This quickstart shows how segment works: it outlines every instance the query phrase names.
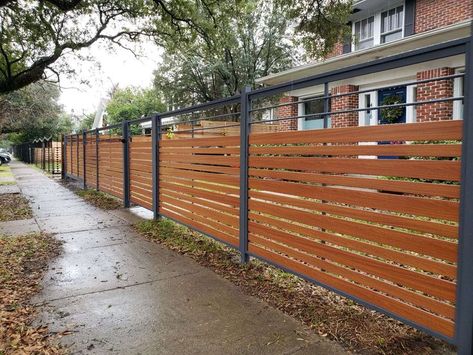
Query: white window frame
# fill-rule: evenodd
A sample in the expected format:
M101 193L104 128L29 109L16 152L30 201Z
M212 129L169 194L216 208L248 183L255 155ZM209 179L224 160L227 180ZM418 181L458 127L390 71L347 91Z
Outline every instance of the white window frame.
M304 123L305 117L300 117L305 115L305 111L304 100L310 99L313 98L324 95L324 92L317 92L319 91L301 96L298 97L299 104L298 102L298 125L297 129L300 130L305 130L304 125Z
M453 100L453 111L452 115L453 115L452 119L457 120L463 120L464 118L464 106L463 102L459 100L455 100L454 102ZM453 96L456 97L462 96L462 89L464 77L456 77L458 78L454 78L453 89ZM455 70L455 74L465 73L465 68L460 68Z
M416 95L416 91L417 85L409 85L407 86L406 87L406 102L407 104L416 102L417 100ZM416 105L409 105L411 106L406 106L406 124L409 123L415 123L416 121L416 111L417 113Z
M372 126L378 124L378 110L374 109L375 110L371 109L371 117L369 118L367 117L368 113L365 111L358 111L359 119L359 126ZM368 108L366 106L365 97L370 94L372 107L376 107L378 99L378 90L373 90L373 91L361 93L359 95L359 108L362 109Z
M403 5L403 14L402 27L401 25L402 31L401 37L399 40L403 39L405 35L404 31L405 29L405 1L402 1L396 4L390 4L391 6L389 8L380 10L372 14L362 17L357 18L352 21L352 37L353 39L351 47L352 52L369 49L384 43L381 43L381 14L384 12ZM368 48L362 49L357 49L356 44L355 23L359 22L373 16L374 16L374 31L373 46ZM394 41L386 42L387 43L391 43Z

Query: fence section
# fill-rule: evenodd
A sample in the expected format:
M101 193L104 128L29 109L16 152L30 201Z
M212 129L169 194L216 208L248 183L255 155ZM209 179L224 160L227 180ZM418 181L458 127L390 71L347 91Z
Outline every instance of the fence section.
M153 209L153 196L152 159L152 140L151 136L133 136L130 142L129 150L130 160L130 201L133 203L149 209Z
M455 288L458 228L458 210L462 121L450 121L399 125L331 129L316 131L250 135L249 180L249 252L292 271L306 276L342 292L351 295L450 337L454 335ZM370 142L387 144L369 146Z
M239 152L240 136L230 136L228 137L204 138L173 140L161 140L159 148L160 152L159 171L159 210L160 214L165 215L205 233L233 246L238 246L239 210Z
M123 174L123 148L122 137L115 134L103 134L105 135L100 135L98 147L99 181L99 189L119 198L123 198L124 193L123 186L124 179Z
M462 112L463 100L467 119L469 80L466 76L465 95L447 91L433 99L399 103L371 102L373 88L344 92L338 89L330 92L330 82L337 86L345 79L452 57L458 58L466 52L466 40L459 40L338 71L254 91L245 91L239 96L126 122L121 135L116 133L116 126L103 128L97 138L95 167L98 178L97 188L136 204L153 210L155 216L167 217L240 250L243 261L249 255L263 260L458 345L462 353L471 353L472 314L463 314L461 310L473 308L464 286L457 291L457 275L464 276L469 264L458 258L458 244L470 245L463 229L468 213L459 221L459 211L466 203L460 199L470 182L463 180L466 162L462 160L464 126L453 113ZM71 135L66 140L67 170L70 175L81 176L81 135ZM293 99L294 92L312 85L324 92L315 98ZM461 74L408 82L406 86L449 80L464 80ZM93 143L87 139L85 158L93 164ZM405 123L408 108L412 119L418 113L418 123ZM329 128L332 119L332 126L349 124L354 127ZM86 168L86 184L94 171ZM138 125L151 120L151 134L148 127ZM379 87L385 94L389 88ZM287 95L278 102L283 92ZM417 111L412 106L423 108Z
M13 147L13 153L20 160L30 164L33 164L51 174L61 174L62 168L62 143L59 138L48 137L48 138L37 139L32 142L20 144Z

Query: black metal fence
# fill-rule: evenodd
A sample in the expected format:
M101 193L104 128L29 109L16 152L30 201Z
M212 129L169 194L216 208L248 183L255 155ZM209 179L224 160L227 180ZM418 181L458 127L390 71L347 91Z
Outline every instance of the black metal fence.
M36 139L31 142L15 145L13 147L13 155L19 160L29 164L33 164L51 174L61 174L62 170L62 139L58 137L46 137L44 138Z

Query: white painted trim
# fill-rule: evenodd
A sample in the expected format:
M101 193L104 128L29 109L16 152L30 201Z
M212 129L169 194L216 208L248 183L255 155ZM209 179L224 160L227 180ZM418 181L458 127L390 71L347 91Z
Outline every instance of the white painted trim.
M416 98L416 90L417 85L410 85L406 87L406 103L412 103L417 101ZM407 106L406 109L406 123L415 123L416 121L416 106Z
M460 119L458 120L464 119L463 114L464 103L458 100L453 102L453 111L452 115L453 115L452 119ZM453 96L456 97L461 96L463 95L462 90L463 82L464 78L463 77L459 77L454 79L453 88ZM464 73L466 69L462 68L460 68L455 70L455 74Z
M367 117L367 111L358 111L359 119L359 126L370 126L378 124L378 110L371 110L370 118ZM367 107L366 104L365 99L367 95L370 95L370 99L372 106L377 106L378 96L378 91L372 91L370 92L362 93L358 95L359 97L359 108L362 109Z

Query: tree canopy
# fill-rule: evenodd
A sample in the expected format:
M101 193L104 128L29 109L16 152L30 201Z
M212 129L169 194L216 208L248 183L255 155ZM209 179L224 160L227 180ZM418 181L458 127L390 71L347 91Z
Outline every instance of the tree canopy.
M291 67L298 60L294 47L289 39L290 32L286 9L268 1L247 1L244 7L224 5L211 16L202 16L199 22L204 31L174 32L172 36L177 40L163 42L165 50L164 61L155 72L154 87L161 92L172 105L182 105L208 101L237 94L244 85L253 85L256 78ZM184 41L185 45L175 45Z
M284 30L289 18L304 37L303 42L313 57L327 52L340 36L349 10L348 0L259 0L226 0L220 1L198 0L44 0L0 0L0 93L12 92L42 79L53 80L73 70L63 58L71 55L100 41L104 41L127 48L128 41L137 41L143 36L153 37L159 45L164 47L169 56L182 60L182 48L198 50L193 60L197 60L204 54L207 59L213 50L218 60L235 61L235 53L228 51L228 44L236 40L241 41L240 47L262 56L266 49L278 50L265 42L272 36L250 31L253 26L248 22L268 22L266 17L285 22L267 23L277 38ZM222 75L229 89L236 85L222 69ZM287 20L273 14L277 7L280 15L286 14ZM266 14L260 9L273 7ZM269 64L270 69L278 70ZM278 24L284 28L278 29Z
M69 117L64 114L62 108L58 103L59 91L56 86L46 82L37 82L19 90L0 96L0 133L10 135L15 142L28 141L37 138L46 137L71 131L73 127Z
M107 124L114 124L122 122L122 121L136 119L144 116L148 116L158 112L163 112L165 107L157 93L151 89L146 90L130 87L122 89L118 88L113 93L111 98L106 107L107 116L106 117Z

